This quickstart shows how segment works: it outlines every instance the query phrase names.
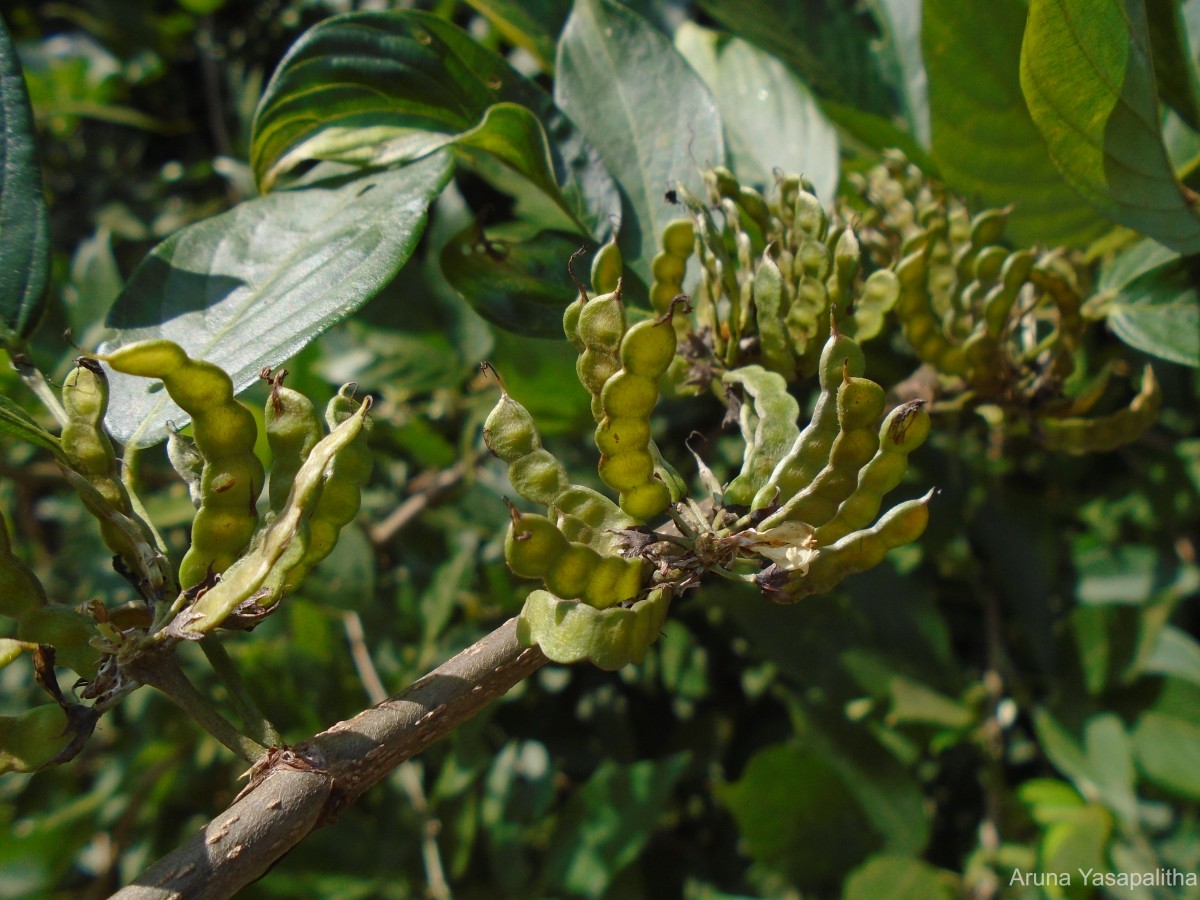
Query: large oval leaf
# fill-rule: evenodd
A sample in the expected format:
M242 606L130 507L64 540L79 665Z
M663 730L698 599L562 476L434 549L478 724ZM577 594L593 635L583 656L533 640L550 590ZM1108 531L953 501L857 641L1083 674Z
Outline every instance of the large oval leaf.
M577 0L560 40L555 97L559 105L583 130L623 189L632 217L622 220L620 244L625 263L649 282L650 262L657 249L660 229L679 213L665 199L665 192L680 180L699 193L698 167L726 162L720 116L710 91L665 37L641 17L609 0Z
M1200 252L1200 220L1192 209L1196 197L1177 182L1163 143L1143 0L1032 0L1021 55L1021 85L1034 121L1043 135L1051 157L1067 181L1106 217L1143 233L1185 254Z
M401 168L330 179L245 202L226 213L182 229L158 246L134 273L110 313L107 324L117 332L106 348L148 338L167 338L230 372L239 391L252 382L263 365L274 365L291 356L333 324L358 309L392 279L411 254L426 224L428 206L448 181L452 167L448 155L441 153ZM120 441L143 447L165 438L167 420L181 426L188 417L165 396L157 382L113 374L108 427Z
M31 109L19 61L4 22L0 19L0 341L6 344L29 336L39 322L44 302L49 263L49 236L47 212L42 187L42 178L37 156Z
M714 93L724 124L732 167L741 182L765 188L774 184L773 170L802 173L815 185L817 195L827 202L832 199L838 183L838 145L836 132L807 88L782 62L744 41L685 22L675 33L675 45Z
M1197 291L1196 265L1147 239L1131 247L1107 269L1099 284L1102 290L1113 295L1105 307L1109 325L1118 337L1131 346L1151 355L1200 369L1200 295Z
M1063 178L1045 150L1045 144L1025 106L1018 73L1026 7L1022 0L999 0L992 4L964 3L953 0L926 0L923 17L923 52L929 81L932 127L932 152L949 187L989 207L1016 205L1008 223L1008 234L1019 243L1083 244L1098 236L1106 227L1091 207Z
M412 11L356 13L334 17L310 29L295 43L272 77L256 112L250 160L262 188L268 191L283 173L308 160L333 160L361 165L384 165L418 158L474 132L495 103L515 103L532 110L549 137L550 162L557 184L553 196L577 223L599 241L605 238L620 204L616 189L597 154L539 86L513 70L503 58L480 46L458 27L433 15ZM543 159L527 159L523 171L545 167Z

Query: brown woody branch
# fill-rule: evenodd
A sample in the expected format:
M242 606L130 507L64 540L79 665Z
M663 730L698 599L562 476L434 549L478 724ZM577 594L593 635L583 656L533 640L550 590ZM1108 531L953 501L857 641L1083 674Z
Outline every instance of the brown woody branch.
M548 662L539 648L524 648L517 640L515 618L495 630L397 695L293 747L273 750L252 770L250 783L231 805L195 836L144 871L133 883L112 896L121 900L154 900L228 897L263 875L309 833L334 818L403 761L421 752Z

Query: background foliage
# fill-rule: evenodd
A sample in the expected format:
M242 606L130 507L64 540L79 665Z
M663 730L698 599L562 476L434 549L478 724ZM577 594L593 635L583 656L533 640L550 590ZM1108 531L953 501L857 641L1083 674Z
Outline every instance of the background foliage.
M14 3L4 8L34 106L49 209L50 299L28 353L59 379L76 351L111 334L168 334L208 353L247 385L260 365L289 359L290 383L321 402L350 379L377 394L376 469L358 524L286 609L230 649L284 734L298 739L360 709L368 699L352 650L368 651L387 690L397 690L519 609L525 593L502 562L504 469L483 450L478 429L495 396L474 367L490 358L575 474L590 475L589 414L557 316L573 290L562 262L583 240L602 241L618 220L626 262L645 279L658 226L675 214L663 194L702 165L728 159L745 182L770 186L772 170L803 171L825 196L894 145L976 205L1016 204L1009 232L1019 242L1066 245L1095 263L1094 301L1106 320L1084 348L1090 362L1136 373L1153 356L1167 398L1160 423L1135 444L1110 454L1067 459L990 433L982 417L943 415L913 464L908 497L941 488L924 541L834 592L782 609L734 587L710 587L679 602L645 665L613 674L549 667L314 836L245 896L405 897L430 891L428 830L456 895L629 897L1039 895L1008 885L1012 871L1200 871L1200 645L1196 644L1200 481L1198 309L1193 261L1200 232L1185 185L1196 186L1198 4L1111 2L1076 30L1081 3L821 2L577 3L448 2L367 37L335 65L319 49L346 36L305 30L353 4L318 0ZM101 896L192 832L237 793L239 766L160 697L143 690L109 717L71 766L0 781L0 896ZM36 447L3 440L0 499L27 558L60 603L127 594L93 525ZM354 83L375 53L392 50L395 121L349 89L321 104L374 133L289 130L288 107L306 86L272 74L282 58L316 57L315 84ZM684 438L700 430L717 465L735 466L740 449L712 398L668 405L655 437L682 468ZM139 457L155 519L178 545L193 510L157 448ZM135 387L115 384L118 437L148 439L170 418ZM870 347L871 376L887 386L905 379L915 365L897 339ZM21 665L0 671L0 713L23 709L35 696ZM518 242L504 261L463 257L478 227ZM1091 135L1088 110L1121 108L1130 121ZM4 394L44 417L13 372L3 372ZM1086 71L1090 37L1119 50ZM285 188L327 179L323 204ZM351 167L417 160L409 165L357 175ZM256 228L288 237L256 249ZM1111 172L1136 159L1138 176Z

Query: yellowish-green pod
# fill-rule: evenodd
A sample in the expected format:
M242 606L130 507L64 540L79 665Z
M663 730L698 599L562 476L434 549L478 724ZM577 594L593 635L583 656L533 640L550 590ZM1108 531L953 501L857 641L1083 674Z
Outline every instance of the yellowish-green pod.
M46 595L41 583L25 563L14 554L4 517L0 514L0 615L17 618L32 610L46 605Z
M785 502L781 508L761 524L763 531L787 521L803 522L815 528L833 518L842 502L854 491L862 467L877 453L879 439L874 426L885 404L885 394L881 387L868 379L847 377L839 390L837 399L838 433L831 447L827 463L808 485Z
M17 716L0 716L0 776L9 772L29 773L35 771L53 760L69 743L72 736L68 731L68 721L65 711L57 704L44 704L29 709Z
M308 522L309 538L305 561L309 567L321 561L332 552L342 529L354 519L360 507L362 490L369 479L373 466L373 457L369 446L370 418L362 411L360 428L330 462L319 498ZM354 384L344 385L327 406L325 417L331 433L348 421L360 415L361 405L353 399Z
M831 447L838 433L837 394L845 376L860 377L865 370L865 359L860 348L849 336L834 332L826 343L819 364L819 380L821 391L810 422L798 435L790 451L780 460L764 485L759 489L752 502L752 509L762 509L776 503L785 502L807 486L826 465Z
M312 402L304 395L283 385L283 379L287 373L284 369L270 379L271 389L264 408L265 431L272 457L268 486L269 507L274 515L284 508L296 476L309 454L325 433L321 420ZM263 374L270 377L269 370Z
M245 617L252 622L295 586L319 557L312 553L310 545L311 535L307 525L317 517L316 512L332 478L332 466L363 432L370 403L369 397L354 412L314 446L296 476L286 504L264 530L252 549L225 572L220 580L173 620L166 631L178 639L196 639L218 627L242 607Z
M1161 388L1151 366L1146 364L1140 390L1127 407L1105 416L1090 418L1044 418L1036 420L1042 444L1051 450L1075 454L1094 452L1107 452L1138 439L1157 420L1162 404Z
M879 448L875 455L859 473L857 485L852 493L842 501L835 516L829 521L816 529L812 539L819 545L831 544L850 533L868 527L878 514L884 496L899 485L907 469L908 456L925 442L931 427L931 421L922 401L916 400L897 406L883 422L879 432Z
M739 422L745 445L742 467L739 473L724 490L725 505L749 505L781 460L794 445L800 431L797 421L800 406L788 391L784 376L751 364L725 373L723 380L726 385L739 385L745 394L739 413Z
M177 344L161 339L128 344L100 357L114 369L127 374L161 379L172 400L191 416L196 446L205 461L201 479L201 506L193 523L191 544L179 568L180 585L186 590L227 569L243 554L258 524L256 501L264 483L264 470L254 453L258 425L250 411L235 399L230 375L213 363L192 359Z
M596 296L584 303L578 315L576 334L583 348L576 365L579 381L591 395L594 416L598 422L603 418L600 396L605 384L620 368L619 347L626 328L626 321L619 283L616 291Z
M530 502L549 507L558 495L568 487L568 477L565 468L550 452L544 449L533 419L524 406L502 390L501 398L485 421L483 433L485 443L494 455L508 463L508 477L518 495Z
M593 258L590 275L593 292L599 294L611 293L617 291L621 279L623 268L623 260L614 234L612 238L598 250Z
M758 581L766 597L778 603L793 603L807 596L828 592L848 576L870 569L881 563L891 549L916 541L923 534L928 522L928 504L933 495L932 490L922 498L905 502L893 508L871 528L851 533L833 544L816 550L806 564L793 570L780 570L773 565L759 575Z
M526 646L538 646L552 661L565 664L587 661L604 670L612 671L631 663L641 662L647 650L659 636L669 608L671 592L660 588L628 606L617 606L599 610L579 601L559 598L546 591L534 590L527 598L517 623L518 639Z

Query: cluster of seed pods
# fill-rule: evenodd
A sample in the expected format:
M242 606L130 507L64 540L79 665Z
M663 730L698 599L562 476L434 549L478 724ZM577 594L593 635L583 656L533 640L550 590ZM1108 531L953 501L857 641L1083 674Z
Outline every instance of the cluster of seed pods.
M862 199L854 214L862 219L860 235L869 257L883 263L895 259L901 294L895 309L906 340L916 356L939 374L948 390L1003 409L1005 428L1025 427L1050 450L1072 453L1106 451L1138 438L1157 418L1162 396L1152 368L1145 366L1139 391L1127 407L1106 415L1085 417L1104 396L1111 368L1088 379L1082 348L1087 321L1077 270L1064 252L1009 248L1004 232L1010 209L991 209L971 216L964 205L927 179L899 153L890 153L884 163L852 179Z

